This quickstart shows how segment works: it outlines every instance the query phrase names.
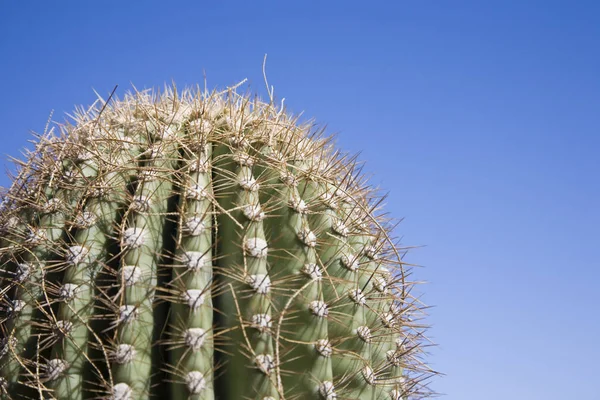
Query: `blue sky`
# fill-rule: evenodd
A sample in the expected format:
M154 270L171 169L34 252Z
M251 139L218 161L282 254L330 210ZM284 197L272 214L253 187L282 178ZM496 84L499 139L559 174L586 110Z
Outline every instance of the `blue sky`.
M118 84L120 94L133 83L139 88L160 86L173 80L180 86L202 83L206 72L209 87L224 87L247 77L253 91L266 95L261 71L264 54L268 53L267 75L279 99L285 96L288 107L327 125L342 149L360 153L373 182L389 194L386 208L395 218L405 218L396 231L406 245L425 245L409 254L406 260L426 266L415 274L430 283L421 288L425 302L435 307L430 310L431 338L440 345L432 350L430 364L447 375L431 384L449 400L562 399L598 399L600 388L596 363L600 358L600 263L597 255L600 239L600 5L592 1L453 1L337 2L209 2L155 1L51 2L13 1L0 4L0 79L3 95L0 99L0 151L3 165L9 166L5 154L16 155L30 137L29 130L41 132L52 109L58 121L77 104L90 104L94 99L93 89L106 96ZM9 180L2 174L0 185L7 186Z

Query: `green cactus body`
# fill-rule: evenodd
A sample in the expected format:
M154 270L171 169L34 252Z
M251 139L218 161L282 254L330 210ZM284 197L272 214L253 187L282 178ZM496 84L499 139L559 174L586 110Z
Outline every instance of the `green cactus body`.
M134 93L79 114L74 125L63 125L60 137L43 137L6 194L0 216L1 240L1 310L0 395L2 399L52 398L69 400L95 398L119 400L161 398L205 400L226 399L290 400L303 399L408 399L428 396L427 380L433 373L422 361L424 327L415 322L421 317L419 303L411 297L407 270L391 238L387 220L377 215L378 199L356 171L354 161L336 152L330 142L277 107L228 91L224 93L185 92L180 95L169 89L164 94Z

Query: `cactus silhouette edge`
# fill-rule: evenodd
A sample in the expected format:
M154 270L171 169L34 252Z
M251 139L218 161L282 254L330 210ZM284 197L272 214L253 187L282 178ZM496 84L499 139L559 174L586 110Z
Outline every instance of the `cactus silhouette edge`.
M134 91L119 99L98 100L91 108L79 108L68 123L56 124L50 133L40 136L3 196L0 212L0 399L148 399L370 399L408 400L430 396L428 382L435 373L424 362L428 344L422 304L412 295L411 268L402 261L402 250L392 237L390 221L381 210L381 197L367 183L353 157L338 152L330 138L277 105L236 91L236 86L220 92L166 87L163 91Z

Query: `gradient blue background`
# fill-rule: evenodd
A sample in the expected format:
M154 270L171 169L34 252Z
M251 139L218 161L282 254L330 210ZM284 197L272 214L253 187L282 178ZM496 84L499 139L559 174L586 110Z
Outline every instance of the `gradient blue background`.
M121 94L133 83L139 88L159 86L174 79L179 86L202 83L205 70L209 88L226 86L248 77L252 90L266 96L261 71L264 53L268 53L267 74L278 98L285 97L289 108L327 125L329 133L339 133L339 147L360 154L373 183L388 192L387 209L394 217L405 218L396 231L406 245L427 245L410 253L406 260L426 266L415 274L431 283L420 288L430 309L431 338L440 345L430 355L431 366L447 375L434 381L431 387L453 400L531 400L600 399L599 359L600 249L600 3L592 1L453 1L332 2L251 2L109 1L5 1L0 4L0 153L14 155L26 144L30 129L41 133L51 109L58 121L77 104L90 104L94 99L93 88L106 97L117 83ZM10 184L2 174L0 185Z

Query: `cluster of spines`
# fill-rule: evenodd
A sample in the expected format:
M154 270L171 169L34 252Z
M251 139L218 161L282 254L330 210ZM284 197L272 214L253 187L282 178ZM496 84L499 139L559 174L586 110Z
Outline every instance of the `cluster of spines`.
M274 107L232 94L228 101L220 96L193 97L187 92L180 101L170 92L157 101L143 94L112 106L85 121L93 135L70 133L80 155L74 158L78 168L65 168L59 154L41 160L44 174L62 172L61 181L71 189L51 191L46 213L32 212L29 204L7 207L2 217L16 244L2 246L6 264L5 283L17 275L19 283L5 286L3 303L32 310L8 313L3 325L2 369L6 396L15 381L57 398L77 398L84 395L84 368L97 370L90 375L97 382L85 392L120 400L151 396L151 376L163 369L173 398L213 399L216 392L251 398L385 398L398 399L426 395L423 382L431 373L420 361L422 328L408 319L419 307L410 297L403 264L373 208L372 194L356 177L352 163L331 151L329 143L318 137L309 138L304 127ZM169 303L169 317L158 336L152 307L158 300ZM163 228L175 219L174 249L163 249ZM47 264L28 269L17 262L24 252ZM129 199L89 195L98 186L119 194L130 192ZM37 349L25 356L20 350L32 338L31 327L38 330ZM8 214L28 219L33 228L23 234L23 222L14 225ZM164 365L157 365L154 348L163 347ZM118 254L109 254L110 241L119 242ZM104 285L96 280L102 274L115 278ZM92 327L95 318L105 329L96 333ZM61 277L61 283L46 278L47 272ZM29 279L31 270L43 275L40 280ZM179 199L176 208L168 204L174 197ZM62 219L75 222L71 231ZM60 200L65 212L55 211ZM14 188L7 198L18 198ZM43 316L32 319L34 309ZM48 167L61 160L60 168ZM46 251L35 250L39 242ZM39 208L39 199L29 200Z

